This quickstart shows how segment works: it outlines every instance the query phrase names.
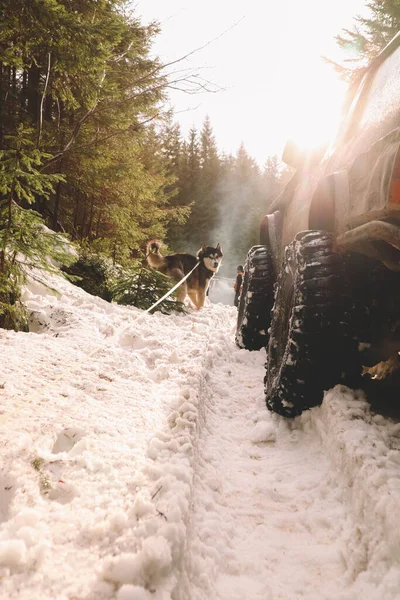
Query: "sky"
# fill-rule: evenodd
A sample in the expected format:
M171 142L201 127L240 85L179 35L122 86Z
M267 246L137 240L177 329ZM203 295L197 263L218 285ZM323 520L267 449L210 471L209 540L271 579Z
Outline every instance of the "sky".
M172 90L169 98L185 136L192 126L200 128L207 114L210 118L219 148L228 153L235 153L242 141L250 154L262 165L271 154L281 154L286 139L291 137L303 146L318 144L332 134L339 116L341 102L346 88L330 66L323 63L320 56L339 58L334 38L344 27L351 27L354 16L365 10L365 0L277 0L249 0L242 2L235 0L167 0L136 0L133 5L144 23L154 20L160 21L162 31L154 45L154 51L165 62L179 58L198 48L204 47L178 66L198 69L201 76L217 85L222 91L192 95Z

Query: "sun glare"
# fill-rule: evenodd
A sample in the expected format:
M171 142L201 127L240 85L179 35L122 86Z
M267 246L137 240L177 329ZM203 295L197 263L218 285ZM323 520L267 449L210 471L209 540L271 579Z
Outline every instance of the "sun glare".
M300 74L298 81L294 83L289 110L288 125L288 136L304 148L312 148L331 141L335 136L340 119L341 111L346 91L345 83L336 78L334 74L327 74L322 68L311 72Z
M309 62L306 68L300 68L290 79L287 84L285 94L285 109L287 113L286 125L287 129L287 137L293 140L301 147L305 149L313 148L329 142L334 139L340 119L342 107L347 88L345 82L341 81L330 66L318 61L319 62Z
M213 129L221 149L234 155L242 142L251 156L262 165L268 156L281 153L286 140L290 138L305 149L322 145L334 138L347 85L339 79L332 67L321 60L319 56L324 55L340 62L343 54L338 51L334 36L351 23L353 18L364 6L365 0L338 0L328 3L321 0L283 0L274 3L251 0L245 6L238 0L203 1L198 3L181 0L135 0L149 19L156 17L162 22L162 32L156 49L166 62L183 55L188 51L206 46L189 58L199 69L202 76L215 82L221 87L221 93L190 96L173 89L169 90L171 101L185 137L193 126L200 131L206 115L210 117Z

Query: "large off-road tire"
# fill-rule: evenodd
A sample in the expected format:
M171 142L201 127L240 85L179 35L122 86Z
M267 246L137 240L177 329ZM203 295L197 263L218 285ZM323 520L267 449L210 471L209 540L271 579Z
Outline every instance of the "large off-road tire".
M345 257L345 265L349 280L349 289L352 301L351 318L351 324L354 334L361 346L361 361L364 366L371 366L382 360L386 360L396 348L400 349L399 344L394 342L399 340L400 318L399 312L400 300L400 272L391 271L377 260L358 254L353 253Z
M244 274L238 310L237 330L235 338L237 346L250 350L259 350L268 344L268 331L271 320L271 311L274 295L273 289L274 283L274 274L271 253L267 247L259 245L251 248L248 253L244 269Z
M278 278L269 340L266 378L266 402L269 409L287 417L295 417L304 410L322 403L323 392L343 380L346 366L351 363L354 344L346 324L348 304L342 257L332 250L332 235L322 231L306 231L297 234L294 241L286 248L284 262Z
M348 275L350 296L352 300L350 325L359 350L358 357L359 368L363 375L358 384L365 391L374 411L389 410L388 414L394 415L393 408L399 416L400 366L399 356L400 346L400 317L399 313L400 299L400 273L396 271L391 271L379 261L362 255L353 253L344 258Z

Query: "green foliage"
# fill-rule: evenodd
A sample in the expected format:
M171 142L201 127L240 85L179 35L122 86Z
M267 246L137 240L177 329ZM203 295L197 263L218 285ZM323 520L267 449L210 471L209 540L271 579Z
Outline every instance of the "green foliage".
M141 309L146 310L172 288L173 282L166 276L144 265L142 259L133 259L125 260L123 264L113 264L105 255L93 252L87 247L83 247L80 253L79 259L71 265L63 269L76 285L92 295L98 296L108 301L114 301L120 304L134 306ZM160 303L154 310L169 314L173 312L185 312L184 305L172 296Z
M347 80L354 78L361 69L384 48L387 44L400 30L400 0L372 0L366 4L369 11L368 16L356 16L354 20L355 24L351 29L345 29L335 38L343 54L343 62L339 63L329 60L340 75Z
M40 490L42 494L47 494L51 489L51 485L50 480L48 474L45 473L43 469L45 462L43 458L39 457L35 457L31 462L32 467L38 473L39 477L39 484Z
M192 128L187 139L182 139L179 128L163 107L169 82L160 60L152 55L151 47L159 28L154 23L144 27L125 0L3 0L0 18L0 310L0 326L26 327L26 315L19 301L21 286L30 267L52 268L49 258L63 260L65 240L43 228L43 221L54 230L67 233L85 249L71 271L80 277L80 285L88 291L107 299L111 298L109 265L125 264L140 253L150 238L166 238L171 249L194 252L204 243L222 242L227 250L225 262L228 266L243 262L249 244L257 243L256 231L260 214L273 194L281 187L281 182L264 179L260 170L242 148L236 157L220 155L209 118L199 132ZM122 274L116 288L118 297L137 306L149 306L169 285L162 276L135 263L127 276ZM172 304L169 299L161 309L170 311Z
M20 301L21 288L32 269L37 268L56 273L58 269L53 262L68 264L72 259L67 240L62 236L46 229L42 218L37 212L22 207L21 202L33 203L35 195L39 193L46 198L53 190L53 184L61 180L60 175L43 175L38 169L43 161L43 154L35 148L28 137L30 132L21 125L16 136L7 136L8 149L0 152L0 326L6 328L27 329L27 316L26 311Z
M163 106L168 81L159 59L151 57L151 45L159 28L154 24L143 26L124 0L31 0L3 0L0 15L0 174L1 212L0 297L1 325L17 324L17 313L27 320L18 298L25 275L17 257L22 254L24 262L35 262L38 267L49 266L48 257L55 257L56 237L41 232L41 216L52 229L70 234L72 239L101 251L114 263L122 262L151 237L163 237L171 223L183 224L188 214L187 206L173 203L175 176L169 166L171 158L164 152L164 140L154 125L165 118ZM75 268L80 275L82 287L105 298L110 298L106 274L100 259L83 255Z
M111 274L110 265L105 258L100 255L96 254L85 249L81 251L78 261L63 269L72 279L75 284L94 296L98 296L108 301L112 301L112 294L110 288L110 278Z
M10 198L14 201L20 203L24 201L30 205L35 201L35 196L39 195L47 199L54 190L54 185L58 182L63 180L63 176L58 174L43 174L38 169L42 164L44 159L50 157L50 155L39 151L29 137L33 132L32 128L27 128L20 124L15 136L5 136L7 150L0 150L0 197L5 198Z
M184 209L170 204L172 179L167 158L163 153L162 142L153 125L164 118L163 103L168 82L159 59L150 57L151 44L159 29L153 24L143 26L125 2L118 0L99 1L95 0L31 0L4 0L0 17L0 149L7 145L7 135L14 136L21 123L29 123L33 131L32 140L42 151L42 174L62 171L66 179L59 179L49 197L39 189L32 191L35 197L35 207L54 230L63 230L79 241L107 240L114 261L129 256L131 250L152 237L162 237L171 221L183 222L187 213Z
M120 304L133 306L145 310L149 308L174 286L170 278L155 270L146 267L141 260L134 260L128 269L125 269L116 276L112 287L112 292L113 300ZM174 296L170 296L157 305L151 312L160 311L166 314L173 312L183 313L185 310L183 303L175 300Z

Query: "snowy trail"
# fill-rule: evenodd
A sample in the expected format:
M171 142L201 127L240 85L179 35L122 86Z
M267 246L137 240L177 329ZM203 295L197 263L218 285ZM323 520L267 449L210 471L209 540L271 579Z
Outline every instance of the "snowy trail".
M379 416L371 417L366 401L344 388L338 388L328 394L323 407L307 412L295 420L286 420L265 410L263 384L265 354L236 350L232 341L221 335L220 344L224 349L207 376L205 422L200 437L186 565L180 598L198 600L212 597L216 600L293 600L301 598L312 600L344 598L354 600L360 598L399 598L399 529L386 503L399 506L399 487L393 477L400 474L397 455L390 448L398 448L399 427ZM375 477L390 484L391 490L372 482ZM393 538L392 554L385 545ZM394 525L395 533L388 531Z
M264 353L239 350L234 346L235 308L217 304L183 315L149 315L94 298L64 280L54 277L50 283L61 293L57 294L32 281L24 294L32 314L30 334L0 330L0 600L342 600L398 600L400 587L400 425L372 413L361 395L339 387L327 392L323 404L290 422L265 410L263 389Z
M343 520L343 504L317 433L308 427L305 431L267 413L264 407L262 382L265 354L228 349L224 358L217 361L208 379L206 425L200 440L199 463L194 494L194 505L189 556L194 553L188 568L190 583L186 595L194 600L209 597L224 600L243 600L334 597L343 585L344 566L337 539L341 537L341 524Z

